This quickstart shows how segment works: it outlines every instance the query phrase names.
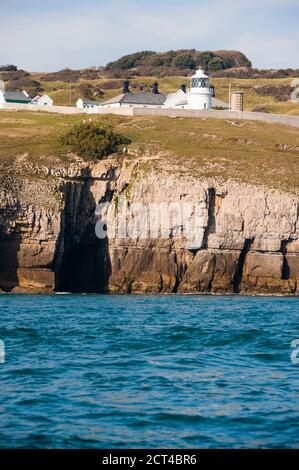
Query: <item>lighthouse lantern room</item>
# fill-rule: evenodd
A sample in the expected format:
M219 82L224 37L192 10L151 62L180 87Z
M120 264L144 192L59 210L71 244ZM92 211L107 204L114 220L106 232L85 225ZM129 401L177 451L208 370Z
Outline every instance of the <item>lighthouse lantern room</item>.
M209 77L204 73L202 69L198 69L195 74L191 78L190 89L188 95L188 109L204 110L208 110L212 108L212 98L214 95L214 88L210 85L209 81Z

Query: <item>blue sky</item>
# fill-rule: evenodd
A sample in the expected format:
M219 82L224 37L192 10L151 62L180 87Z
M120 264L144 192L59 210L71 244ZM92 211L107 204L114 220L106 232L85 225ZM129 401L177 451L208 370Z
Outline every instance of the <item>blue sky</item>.
M235 49L243 51L252 61L254 66L262 68L299 68L299 0L245 0L237 2L232 0L190 0L186 2L179 0L83 0L0 0L1 5L0 26L0 64L13 63L23 68L34 71L46 71L57 70L65 67L80 68L95 65L102 65L125 54L147 49L159 51L182 48L195 48L199 50Z

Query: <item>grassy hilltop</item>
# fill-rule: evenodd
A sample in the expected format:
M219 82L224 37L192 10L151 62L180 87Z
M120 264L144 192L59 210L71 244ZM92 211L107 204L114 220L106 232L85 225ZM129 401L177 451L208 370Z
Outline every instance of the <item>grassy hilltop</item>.
M256 110L266 112L294 115L299 115L299 105L290 101L293 79L299 76L299 70L259 70L252 68L251 61L240 51L199 51L182 49L182 50L159 53L152 51L143 51L128 55L108 64L104 67L93 67L81 70L74 70L66 69L51 73L31 73L18 69L14 66L6 66L0 67L0 79L4 80L7 90L26 91L32 95L47 93L53 98L56 105L70 105L74 106L79 97L96 101L103 101L121 93L124 78L130 78L131 91L150 91L154 80L159 82L161 92L168 93L176 91L183 84L189 85L190 77L199 66L207 70L211 78L211 83L215 86L217 98L228 102L229 83L235 89L243 89L245 93L245 110L250 111Z
M224 180L231 179L295 192L299 193L299 134L298 129L280 125L267 124L262 122L227 120L150 117L92 116L92 120L109 123L114 126L115 130L131 139L130 152L125 158L138 159L139 167L145 171L170 171L187 176L191 174L200 177L214 177ZM41 113L0 111L0 161L2 177L8 168L19 162L24 173L27 164L62 166L66 165L71 161L72 157L59 141L59 136L63 134L74 124L83 121L83 116L69 116Z

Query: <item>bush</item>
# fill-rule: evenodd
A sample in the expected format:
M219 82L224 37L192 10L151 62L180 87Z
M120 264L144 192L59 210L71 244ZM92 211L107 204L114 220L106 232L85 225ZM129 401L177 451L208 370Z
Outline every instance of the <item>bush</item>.
M138 52L128 55L122 57L118 60L117 61L108 63L107 66L108 69L117 69L115 70L121 69L119 70L126 69L130 69L134 68L140 64L143 60L149 56L156 54L155 52L151 51L140 51L142 52Z
M265 86L257 87L255 88L255 92L260 96L266 97L268 96L272 97L277 101L287 101L291 99L291 96L292 90L291 86L284 84L286 85L278 86L280 87L274 86Z
M25 70L18 70L16 71L7 71L1 72L0 70L0 79L7 82L8 81L17 80L21 78L28 77L31 75L29 73L24 71Z
M130 139L114 132L112 127L105 124L106 123L91 122L83 123L73 126L61 139L62 144L67 146L73 152L86 160L99 160L108 155L118 151L122 147L131 143Z
M14 72L18 70L17 66L9 64L5 65L1 65L0 68L1 73L2 71L7 72Z
M208 66L208 71L210 72L214 72L216 71L225 69L226 65L224 61L224 60L219 57L214 57L213 59L209 61Z
M33 97L43 92L44 90L39 81L35 80L32 80L31 78L25 76L17 79L11 80L7 83L6 88L7 91L19 91L21 92L25 90L29 95Z
M47 74L41 77L41 80L48 82L54 82L59 81L67 83L72 82L76 82L82 78L80 70L74 70L66 68L60 71L51 73L47 73Z
M225 68L229 68L246 67L251 68L252 64L250 60L242 53L238 51L220 50L221 51L216 51L215 54L219 57L224 60L225 64Z
M216 56L213 52L209 51L204 51L206 52L198 53L197 56L196 61L198 65L199 65L205 70L209 69L208 68L209 62L213 60Z
M196 68L196 64L191 54L185 53L181 53L183 54L179 54L174 60L173 63L176 68L183 69L190 69L192 70Z
M92 101L102 97L104 93L98 85L94 86L89 83L82 83L78 88L78 89L80 93L83 97L84 98Z
M261 106L259 106L257 107L253 109L252 108L252 112L268 113L269 113L269 111L267 107Z

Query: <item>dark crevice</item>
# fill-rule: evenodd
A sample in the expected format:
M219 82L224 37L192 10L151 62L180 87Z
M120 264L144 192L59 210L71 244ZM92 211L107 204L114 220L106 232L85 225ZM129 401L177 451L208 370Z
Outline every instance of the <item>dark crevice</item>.
M178 263L177 265L177 260L175 260L177 268L176 273L176 277L175 284L173 288L173 293L177 293L178 291L181 280L181 276L179 272Z
M207 248L208 244L208 240L209 234L214 233L215 233L216 226L215 215L215 203L216 193L214 188L209 188L207 193L208 215L208 222L205 230L203 242L203 247Z
M251 248L252 244L254 240L252 239L246 239L242 250L240 254L237 267L236 272L233 278L233 292L236 293L240 293L240 288L243 275L244 267L247 255Z
M290 269L287 257L287 248L290 241L288 240L282 240L281 243L281 250L280 250L283 255L283 259L282 274L281 279L284 280L289 280L290 278Z
M222 199L224 198L224 195L217 195L214 188L209 188L207 192L208 219L208 222L205 231L203 241L203 248L208 248L208 241L209 235L216 232L216 217L218 213L221 206Z

